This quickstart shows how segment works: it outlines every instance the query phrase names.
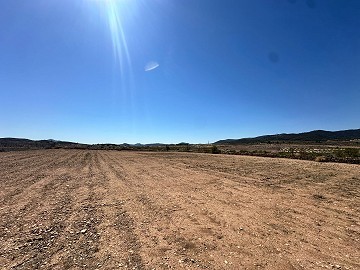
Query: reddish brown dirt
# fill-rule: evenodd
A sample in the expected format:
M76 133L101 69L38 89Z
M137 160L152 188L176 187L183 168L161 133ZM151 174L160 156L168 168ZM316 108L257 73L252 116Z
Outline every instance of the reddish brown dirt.
M46 150L22 152L0 153L0 269L211 269L360 269L360 166L356 165L251 157L182 153L150 153L73 150Z

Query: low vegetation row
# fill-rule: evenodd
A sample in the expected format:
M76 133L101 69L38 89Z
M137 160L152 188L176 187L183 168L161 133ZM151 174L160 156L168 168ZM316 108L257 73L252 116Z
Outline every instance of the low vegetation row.
M303 145L300 147L293 146L279 147L274 150L270 148L265 144L251 144L238 148L227 145L201 144L192 144L184 143L164 145L164 144L145 145L115 144L98 144L92 145L73 143L68 143L52 141L40 141L35 144L24 143L0 145L0 152L7 151L29 150L42 149L75 149L98 150L137 151L170 152L190 152L216 154L243 155L268 157L279 158L286 158L306 160L311 160L321 162L340 162L345 163L360 164L360 147L337 146L328 148L315 146Z
M280 158L288 158L305 160L309 160L321 162L338 162L345 163L360 164L360 148L342 148L320 149L301 149L291 148L289 149L283 149L279 151L255 150L233 150L225 149L221 152L225 154L245 155Z

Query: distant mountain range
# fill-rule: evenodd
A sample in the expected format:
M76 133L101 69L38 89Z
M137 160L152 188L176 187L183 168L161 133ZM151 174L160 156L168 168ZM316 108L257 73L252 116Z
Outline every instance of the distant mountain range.
M55 140L51 139L47 140L34 140L19 138L0 138L0 151L26 150L45 149L97 149L120 150L131 150L158 149L160 147L166 148L167 144L158 143L146 144L139 144L141 143L133 144L129 144L125 143L121 144L113 144L109 143L97 144L87 144L71 142ZM181 146L188 145L187 143L181 143L177 144L172 144L176 146Z
M245 144L268 143L272 143L276 142L283 143L321 143L345 141L351 141L355 140L360 142L360 129L352 129L354 130L330 131L318 130L295 134L286 134L266 135L252 138L234 139L221 140L213 143L217 145L238 145ZM52 139L46 140L34 140L15 138L0 138L0 151L24 150L33 149L54 149L58 148L65 149L91 149L136 150L159 150L159 148L168 148L166 144L159 143L147 144L125 144L127 143L119 144L86 144L53 140ZM176 144L170 144L171 146L186 147L191 145L187 143L180 143Z
M0 150L3 149L9 150L14 149L14 150L29 149L40 149L61 148L75 148L87 146L84 144L75 143L71 142L59 141L50 139L48 140L34 140L18 138L0 138Z
M276 142L300 142L298 143L307 142L316 142L321 143L329 141L341 141L360 140L360 129L353 129L351 130L333 131L317 130L308 132L300 133L293 133L289 134L283 133L284 134L267 135L250 138L220 140L214 143L220 145L228 144L232 145L245 144L259 143Z

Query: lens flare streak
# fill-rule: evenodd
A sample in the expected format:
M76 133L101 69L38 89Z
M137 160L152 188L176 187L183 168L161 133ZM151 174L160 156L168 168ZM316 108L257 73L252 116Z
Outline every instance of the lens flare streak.
M108 19L110 29L112 38L114 54L117 59L119 64L123 69L123 65L124 57L125 57L128 65L131 67L131 64L129 52L124 32L120 18L118 9L115 1L107 1L106 3L107 7Z
M150 71L155 69L159 67L160 65L156 62L152 61L150 62L145 66L144 70L146 71Z
M133 79L131 59L127 43L126 37L121 19L120 4L118 1L112 0L113 1L107 0L109 1L104 1L106 15L108 23L112 41L112 45L115 62L120 70L120 74L121 86L123 95L124 95L131 99L133 94L131 90L133 87Z

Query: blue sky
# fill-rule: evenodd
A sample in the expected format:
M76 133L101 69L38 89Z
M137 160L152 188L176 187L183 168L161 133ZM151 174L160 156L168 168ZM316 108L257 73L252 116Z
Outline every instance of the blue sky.
M149 143L153 142L176 143L183 141L194 143L205 143L228 138L237 138L285 132L299 132L317 129L334 130L360 128L360 0L121 0L0 0L0 137L18 137L34 139L55 139L91 143ZM152 62L154 69L146 71L146 66Z

